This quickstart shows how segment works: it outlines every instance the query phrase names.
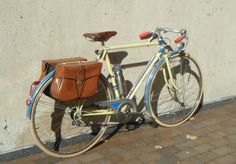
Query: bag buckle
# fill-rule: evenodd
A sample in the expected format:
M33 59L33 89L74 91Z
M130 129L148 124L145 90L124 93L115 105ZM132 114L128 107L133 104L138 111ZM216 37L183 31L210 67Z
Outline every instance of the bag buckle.
M83 80L78 79L76 82L77 85L82 85L83 84Z

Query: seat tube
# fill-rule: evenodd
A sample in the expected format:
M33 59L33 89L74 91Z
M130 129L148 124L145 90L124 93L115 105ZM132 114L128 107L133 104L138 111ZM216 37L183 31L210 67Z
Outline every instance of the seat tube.
M115 99L119 99L120 97L120 96L117 86L114 73L112 70L112 68L110 60L108 56L107 50L106 52L103 52L107 54L103 57L105 57L105 61L108 69L109 74L111 78L112 87L115 95Z

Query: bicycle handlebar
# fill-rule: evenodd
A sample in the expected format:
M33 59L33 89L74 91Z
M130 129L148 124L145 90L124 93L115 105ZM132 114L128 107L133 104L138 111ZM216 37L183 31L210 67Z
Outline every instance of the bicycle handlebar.
M178 29L167 28L163 28L157 27L156 29L151 32L144 32L139 35L139 37L141 40L151 38L151 40L155 38L159 38L162 39L162 37L161 32L165 33L170 32L174 33L178 33L182 36L180 36L176 39L174 41L175 45L176 44L180 42L184 39L188 37L186 37L187 35L187 31L186 29L182 29L178 30Z
M176 33L180 33L182 35L186 35L187 34L187 30L186 29L182 29L178 30L179 29L166 28L162 28L158 27L152 32L156 33L160 35L160 32L165 32L163 33L169 32Z

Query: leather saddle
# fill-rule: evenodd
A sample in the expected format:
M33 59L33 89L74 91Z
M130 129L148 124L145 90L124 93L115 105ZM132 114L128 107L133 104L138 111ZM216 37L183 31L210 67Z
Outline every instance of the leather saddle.
M118 33L115 31L104 31L106 32L92 33L85 33L82 35L86 38L92 39L90 40L94 42L96 41L103 42L105 42L111 38L111 37L116 35Z

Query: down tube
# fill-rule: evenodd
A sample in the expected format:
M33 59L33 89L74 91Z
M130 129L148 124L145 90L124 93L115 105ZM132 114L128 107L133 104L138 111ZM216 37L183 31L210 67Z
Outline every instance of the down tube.
M127 96L126 97L126 98L131 99L132 99L136 92L139 88L140 86L143 82L146 77L150 72L153 67L153 66L158 60L160 55L158 54L154 55L153 56L149 62L148 63L145 69L136 81L134 85L131 89Z

